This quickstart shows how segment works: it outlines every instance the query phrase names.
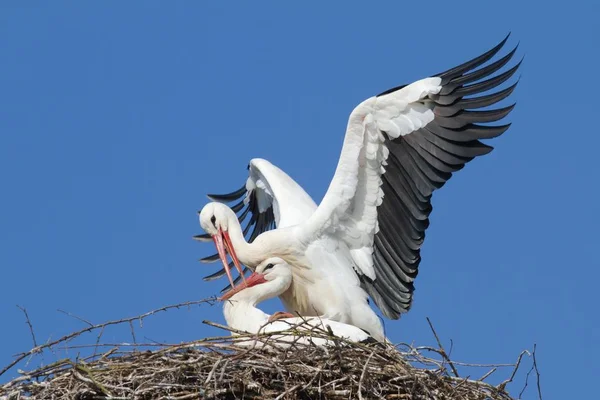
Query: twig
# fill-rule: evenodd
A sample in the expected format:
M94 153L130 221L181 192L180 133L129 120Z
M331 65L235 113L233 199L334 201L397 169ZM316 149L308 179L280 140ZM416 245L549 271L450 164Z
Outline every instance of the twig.
M510 377L497 386L498 389L504 392L507 384L512 382L519 368L523 355L528 354L526 355L531 355L528 350L523 350L519 355L517 361Z
M132 321L128 321L130 327L131 333L133 340L134 344L138 345L137 344L137 340L136 339L135 332L134 328L133 323Z
M217 368L220 363L222 359L222 357L220 357L214 364L213 368L212 368L207 377L205 383L206 386L210 381Z
M284 396L293 392L303 386L301 384L297 384L279 395L275 398L275 400L279 400L283 398Z
M247 334L247 332L241 331L221 324L206 320L203 320L202 323L210 326L225 330L231 332L241 334Z
M461 386L469 382L469 377L471 376L468 376L463 379L454 387L451 396L450 394L450 398L454 398L454 393L456 393Z
M143 319L160 312L166 311L170 309L193 305L197 305L206 303L212 305L217 301L216 297L212 297L204 300L192 301L162 307L145 313L138 316L116 320L109 321L101 324L92 325L80 330L64 336L59 339L52 341L40 346L36 346L32 349L20 355L0 371L0 376L1 376L18 363L29 356L42 351L43 349L51 347L59 343L70 340L85 333L108 326L129 322L138 319Z
M18 307L24 314L26 318L26 322L29 327L29 328L32 338L34 345L34 347L38 347L32 324L29 317L27 310L23 307L19 305L17 305L17 309Z
M440 353L440 355L447 361L450 366L453 372L456 377L460 377L457 370L454 365L445 351L437 334L428 316L426 319L434 335L439 347Z
M495 367L493 368L488 372L482 376L479 380L479 381L483 381L498 369Z
M534 344L532 355L533 355L533 365L535 369L537 377L537 386L539 399L542 400L541 386L540 381L540 374L537 366L536 353L536 344Z
M93 324L89 321L71 313L65 311L61 309L57 309L57 311L69 316L87 324L89 326L93 326Z
M374 350L369 356L366 361L363 368L359 381L358 392L358 396L360 400L363 400L362 393L362 386L366 371L369 363L374 353Z
M93 376L92 372L87 368L80 364L74 364L73 375L78 379L98 389L105 395L108 397L114 397L111 393L105 386L98 382ZM86 374L87 378L81 375L82 372Z
M531 373L534 369L534 365L532 364L531 368L529 370L526 375L524 385L519 394L519 395L518 399L521 399L521 397L525 391L528 386L528 383L529 377Z
M97 337L94 352L94 356L97 352L99 344L100 346L100 341L102 336L104 332L105 327L102 327L100 331L100 332Z

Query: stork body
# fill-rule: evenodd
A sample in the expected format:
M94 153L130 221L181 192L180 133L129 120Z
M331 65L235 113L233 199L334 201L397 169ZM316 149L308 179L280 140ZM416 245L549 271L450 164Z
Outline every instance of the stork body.
M254 273L247 279L247 283L239 286L223 296L224 303L223 310L227 325L234 329L251 333L268 333L285 331L293 327L303 331L317 329L324 333L330 330L335 336L357 342L367 341L371 338L367 333L357 327L324 318L314 317L303 317L287 318L270 321L271 316L256 307L260 302L282 294L288 289L292 282L292 274L290 266L280 258L271 258L258 265ZM317 345L332 345L332 341L327 339L294 334L294 332L289 331L275 337L278 343L313 343ZM252 341L243 345L259 343Z
M251 244L246 241L238 219L230 208L220 203L208 203L201 212L201 220L210 220L215 215L216 229L227 233L227 239L241 262L248 266L256 266L263 260L265 254L283 259L292 266L293 280L287 289L279 295L287 311L305 316L315 316L357 326L368 332L378 341L384 341L384 331L380 320L368 303L368 296L352 267L353 260L349 249L345 244L326 236L305 242L299 240L299 224L264 232L256 237ZM262 168L268 168L265 160L260 160ZM305 213L310 213L310 208L306 204ZM281 212L279 216L283 217L285 213ZM312 214L305 217L305 222ZM293 212L292 208L286 212Z

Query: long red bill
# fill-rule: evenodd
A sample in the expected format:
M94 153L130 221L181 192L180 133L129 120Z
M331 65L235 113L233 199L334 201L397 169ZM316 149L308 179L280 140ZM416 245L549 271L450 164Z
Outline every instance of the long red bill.
M242 280L245 284L246 279L242 268L231 241L228 231L221 231L221 233L223 237L225 246L231 257L237 270L242 278Z
M247 288L261 284L267 282L263 274L253 273L246 279L236 287L230 290L223 295L219 300L226 300L230 298L237 293Z
M217 234L212 236L216 248L220 258L222 262L228 278L232 288L234 287L233 279L228 265L226 251L224 246L223 239L221 231Z

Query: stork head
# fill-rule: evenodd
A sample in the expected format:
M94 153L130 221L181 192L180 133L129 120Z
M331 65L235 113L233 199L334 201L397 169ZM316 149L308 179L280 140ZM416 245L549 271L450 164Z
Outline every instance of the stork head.
M237 219L234 212L227 206L223 204L215 202L210 202L203 207L199 214L200 225L206 232L212 236L219 234L219 232L227 232L229 228L229 220L232 218Z
M245 283L242 283L222 296L220 300L226 300L245 289L251 288L256 286L261 285L261 289L257 291L256 300L258 302L268 298L274 297L279 295L289 288L292 281L292 274L290 265L282 259L277 257L270 257L257 266L253 274L248 277Z
M227 258L227 253L229 253L237 270L242 276L244 280L243 271L230 238L229 233L230 224L239 223L235 214L229 207L223 204L215 202L211 202L204 206L199 215L200 225L212 238L214 242L230 282L231 286L234 287L233 279L231 275Z
M254 274L261 275L263 276L265 281L273 281L277 279L284 281L291 281L292 277L291 267L286 261L278 257L270 257L258 265L255 270Z

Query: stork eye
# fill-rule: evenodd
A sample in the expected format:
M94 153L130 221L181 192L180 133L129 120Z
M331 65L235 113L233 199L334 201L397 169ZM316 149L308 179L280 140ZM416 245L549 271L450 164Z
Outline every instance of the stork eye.
M211 217L211 221L214 227L216 228L216 217L214 215Z
M265 271L274 267L274 264L273 263L269 263L264 269Z

